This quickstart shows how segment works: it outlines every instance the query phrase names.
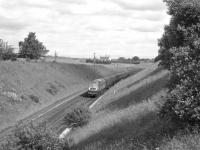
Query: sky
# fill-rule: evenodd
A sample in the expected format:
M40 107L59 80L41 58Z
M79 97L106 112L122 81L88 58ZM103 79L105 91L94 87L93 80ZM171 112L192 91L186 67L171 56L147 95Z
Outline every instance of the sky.
M157 56L159 47L157 45L158 39L162 36L165 25L169 23L170 18L167 14L167 8L162 0L0 0L0 38L17 48L18 48L18 42L23 40L27 36L29 32L35 32L38 39L40 41L50 50L49 54L53 56L56 50L58 56L75 57L82 57L87 58L92 57L95 51L97 57L100 56L108 55L112 58L123 57L130 58L134 56L138 56L144 58L153 58Z

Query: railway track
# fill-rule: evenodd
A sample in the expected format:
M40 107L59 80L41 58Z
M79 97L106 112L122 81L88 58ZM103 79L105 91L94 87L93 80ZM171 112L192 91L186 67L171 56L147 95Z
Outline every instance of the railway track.
M46 122L46 126L53 131L58 134L63 131L61 130L65 128L65 127L62 122L65 115L68 112L79 105L84 105L89 106L92 102L96 100L96 98L89 98L84 96L84 92L83 91L79 92L78 94L78 92L72 95L62 99L55 103L28 117L20 121L24 124L27 124L31 122L36 123ZM0 142L3 142L9 134L13 133L12 132L15 128L14 126L10 126L0 132Z
M62 132L66 127L63 123L63 119L66 113L73 109L74 108L78 105L84 105L87 107L89 107L99 96L95 98L91 98L87 97L85 93L86 89L84 89L71 95L67 97L63 98L49 106L20 121L24 124L27 124L31 122L36 123L46 122L46 124L47 128L58 134L58 135L62 133ZM8 135L12 133L12 132L15 128L14 124L13 126L10 126L1 131L0 132L0 143L4 141ZM129 73L129 75L125 77L123 75L121 79L123 79L127 77L132 74L130 70L129 72L125 72L120 74L125 74ZM114 76L117 76L115 75L109 77L111 80L112 81ZM120 80L115 80L113 85L117 82Z

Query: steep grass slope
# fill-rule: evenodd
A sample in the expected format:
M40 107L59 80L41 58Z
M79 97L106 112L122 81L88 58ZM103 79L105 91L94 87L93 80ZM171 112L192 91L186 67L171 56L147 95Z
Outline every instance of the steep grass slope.
M96 67L96 71L95 73L92 66L80 64L53 63L41 62L8 62L0 62L0 125L0 129L15 121L27 116L36 111L50 104L63 97L65 97L82 89L87 87L89 82L94 79L103 76L108 76L114 74L115 72L114 70L101 66Z
M162 145L160 146L160 150L199 150L200 148L200 135L198 130L195 130L191 132L192 131L186 130L182 130L184 131L180 131L172 138L166 137L163 141Z
M153 149L157 148L161 145L163 140L168 136L174 135L174 133L179 126L169 121L160 119L158 116L158 112L163 102L161 97L166 94L165 86L166 86L168 79L168 71L157 70L155 67L151 72L147 71L144 79L139 82L137 82L127 89L121 91L121 96L120 93L120 89L118 86L119 90L118 98L116 97L110 101L109 97L104 99L109 101L97 109L93 109L94 115L90 123L86 126L75 131L73 131L69 137L74 140L75 145L74 149L93 150L116 150L149 149ZM127 81L120 81L130 83L131 83L130 77ZM122 90L125 87L121 86ZM120 85L124 85L122 82Z
M173 135L176 127L177 126L173 124L164 120L161 120L157 115L159 109L157 105L161 96L162 96L164 91L161 91L155 95L148 101L144 101L141 103L134 105L122 110L118 111L113 111L106 115L105 114L100 117L93 122L92 122L85 128L83 133L78 133L78 137L75 138L79 140L85 139L79 143L76 149L93 150L130 150L135 149L133 150L153 149L157 148L161 144L163 139L167 136ZM90 135L86 134L84 133L89 133Z
M154 71L157 70L157 64L152 64L146 68L138 73L118 83L109 89L101 98L98 102L93 108L93 111L101 111L99 110L104 109L104 107L113 101L114 101L125 95L127 95L135 89L144 84L148 82L151 82L151 79L148 79L146 78L152 75L153 75ZM158 77L152 77L156 79ZM133 86L136 84L137 84L137 86ZM143 84L140 83L143 82ZM141 84L138 84L139 83Z

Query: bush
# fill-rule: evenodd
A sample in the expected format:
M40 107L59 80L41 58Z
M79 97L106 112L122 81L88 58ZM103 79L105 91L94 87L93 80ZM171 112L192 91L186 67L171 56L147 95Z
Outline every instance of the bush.
M38 103L39 103L40 100L38 99L40 98L34 95L29 95L29 97L33 102Z
M91 113L88 108L84 107L78 107L76 108L69 113L68 112L64 118L64 124L68 126L70 128L74 128L81 127L87 124L89 121L91 117Z
M47 129L45 124L41 124L37 125L30 124L26 125L20 124L21 125L17 125L16 128L12 134L12 135L9 136L6 142L1 145L0 146L0 150L69 150L69 147L67 142L62 141L57 138L57 136Z
M50 93L52 95L56 95L58 91L58 90L55 85L54 85L51 83L49 83L49 88L46 89L46 91Z
M2 54L2 58L3 60L7 60L16 61L17 59L16 53L15 55L13 52L7 52Z
M17 55L14 55L11 57L11 61L17 61Z
M6 41L5 43L1 38L0 41L0 59L5 60L13 60L11 61L16 60L17 56L14 52L14 48L10 45L9 46Z

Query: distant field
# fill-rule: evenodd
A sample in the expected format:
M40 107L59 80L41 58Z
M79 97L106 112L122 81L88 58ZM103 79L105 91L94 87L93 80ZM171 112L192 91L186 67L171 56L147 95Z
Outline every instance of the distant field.
M104 64L106 65L102 64L101 65L97 64L94 64L98 67L99 66L103 66L111 70L114 70L118 72L124 71L130 68L145 68L149 67L154 63L149 63L133 64L117 63L113 63L111 64ZM83 58L74 58L62 57L58 57L56 61L58 62L65 63L80 64L85 64L90 66L94 66L93 65L92 63L86 63L85 59ZM47 56L46 61L54 61L54 57L48 57Z
M85 63L85 59L77 58L62 57L58 57L57 56L56 61L62 63L67 63L80 64ZM50 62L55 60L55 58L53 57L49 57L51 56L45 58L47 59L44 60L49 61L50 61Z

